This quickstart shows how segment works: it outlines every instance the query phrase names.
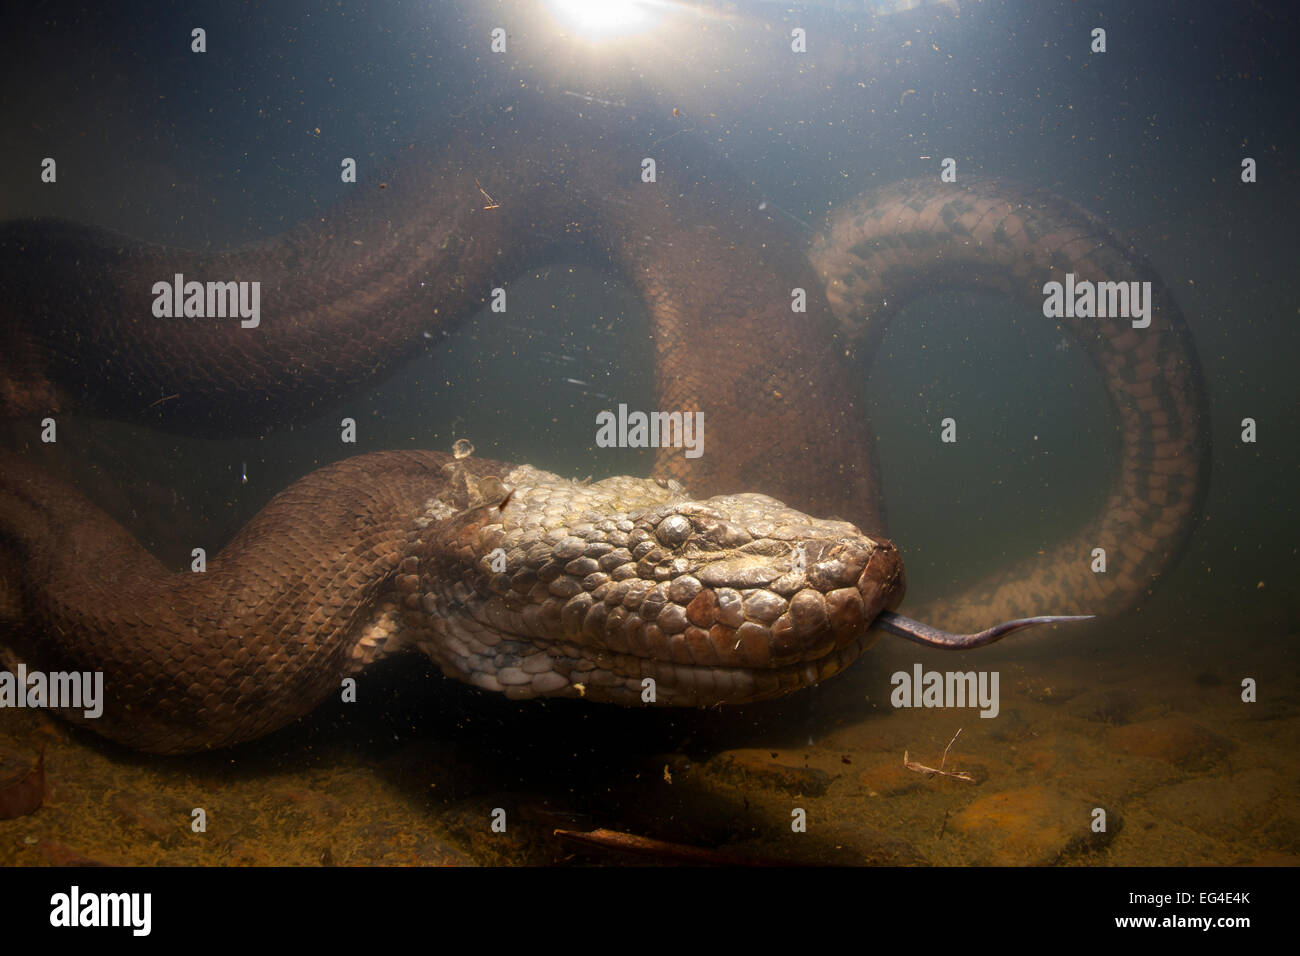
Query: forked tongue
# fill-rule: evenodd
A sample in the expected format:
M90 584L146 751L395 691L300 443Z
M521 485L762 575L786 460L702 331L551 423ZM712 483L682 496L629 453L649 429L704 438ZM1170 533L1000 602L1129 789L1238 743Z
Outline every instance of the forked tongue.
M1002 623L976 633L966 634L952 633L892 612L882 611L874 620L873 625L925 646L957 650L971 649L990 644L1015 631L1039 625L1082 622L1095 619L1095 615L1071 616L1040 616L1014 620Z

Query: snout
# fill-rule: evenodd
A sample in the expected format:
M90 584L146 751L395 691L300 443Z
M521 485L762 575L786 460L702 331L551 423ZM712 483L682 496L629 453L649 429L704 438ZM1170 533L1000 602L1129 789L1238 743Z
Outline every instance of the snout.
M864 538L854 543L843 539L805 542L806 568L804 586L790 594L786 610L772 622L770 634L771 647L770 666L780 666L820 659L858 642L880 611L893 609L901 604L906 589L902 560L892 542Z

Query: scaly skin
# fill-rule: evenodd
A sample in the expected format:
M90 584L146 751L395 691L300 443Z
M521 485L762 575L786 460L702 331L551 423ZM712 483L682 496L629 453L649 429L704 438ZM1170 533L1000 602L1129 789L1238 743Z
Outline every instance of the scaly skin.
M333 692L341 675L399 642L423 648L449 672L520 697L537 692L639 702L641 678L655 677L660 701L695 703L768 697L833 672L858 653L867 622L901 598L901 565L884 539L870 427L853 401L846 352L869 363L889 317L912 296L947 283L998 289L1041 307L1042 284L1072 271L1086 280L1151 281L1156 307L1151 329L1133 330L1126 319L1062 321L1101 369L1124 439L1118 479L1100 516L1077 536L927 613L936 623L963 627L1045 612L1113 612L1139 601L1179 554L1200 510L1209 465L1205 392L1187 326L1154 270L1084 210L1044 192L1004 183L899 183L842 207L805 262L725 168L682 135L655 147L659 182L639 182L644 143L631 131L521 109L432 155L413 151L382 192L372 190L286 235L225 253L179 253L78 224L26 222L0 226L0 413L12 416L94 411L192 433L233 433L308 413L415 353L428 333L480 308L488 293L528 266L581 252L619 273L643 298L651 315L660 408L707 414L709 443L699 459L661 448L654 474L684 483L701 499L742 489L767 492L805 513L847 516L871 534L801 516L781 520L804 529L770 536L768 561L788 562L798 541L820 566L830 541L840 541L826 584L745 601L740 583L707 584L685 554L678 594L653 616L639 587L589 577L630 573L583 552L565 562L597 562L572 595L576 571L543 582L512 566L508 583L478 566L482 534L514 549L508 518L547 513L548 487L573 509L593 493L494 465L515 492L498 515L455 498L438 456L411 454L332 465L286 490L234 540L204 576L169 575L123 531L70 490L8 464L0 482L0 616L10 623L6 642L47 669L104 670L118 706L96 726L139 748L172 751L232 743L270 731ZM154 319L151 286L179 271L189 279L262 282L262 325L242 330L236 320ZM726 497L687 503L649 502L626 486L627 504L611 498L589 522L603 535L648 533L654 507L715 509L718 518L682 514L703 542L719 528L762 526L773 499ZM426 549L454 527L466 555ZM1107 548L1109 572L1093 575L1088 558L1094 547ZM804 289L808 311L791 313L791 289ZM442 517L422 528L414 523L432 506ZM774 565L748 572L781 580Z
M843 522L815 520L763 495L746 494L691 500L675 481L618 477L585 486L533 468L422 452L380 452L321 468L275 497L201 573L168 571L83 496L17 460L5 462L0 497L6 563L0 565L0 602L10 663L44 671L104 671L104 715L85 724L128 747L175 754L253 739L297 719L339 688L341 678L396 650L419 648L451 676L513 697L562 696L626 704L704 705L745 702L783 695L842 671L874 638L867 631L875 615L898 606L904 594L903 566L894 546Z
M1064 318L1058 322L1097 366L1119 421L1122 449L1116 481L1101 512L1075 535L1040 554L918 613L952 628L977 627L990 619L1030 616L1049 606L1056 613L1115 613L1141 601L1180 554L1198 519L1208 485L1210 458L1208 401L1197 355L1186 323L1173 296L1149 262L1127 246L1096 217L1072 203L1043 190L992 180L975 180L948 187L916 179L873 191L835 211L829 230L810 253L846 335L869 362L891 317L916 295L944 285L1000 291L1041 314L1044 284L1073 272L1080 281L1151 281L1153 306L1150 327L1136 330L1127 318ZM1094 548L1105 548L1109 564L1105 574L1092 573L1091 556Z

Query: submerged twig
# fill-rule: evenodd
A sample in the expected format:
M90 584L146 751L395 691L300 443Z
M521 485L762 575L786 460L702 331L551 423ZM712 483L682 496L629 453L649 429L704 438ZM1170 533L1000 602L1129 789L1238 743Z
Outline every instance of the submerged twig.
M483 207L484 210L490 210L500 208L500 204L490 196L475 176L474 180L476 186L488 204Z
M951 777L969 782L975 782L974 777L969 773L962 771L947 771L943 769L946 764L946 759L953 744L962 731L960 727L950 741L943 754L940 768L932 768L911 760L909 752L905 750L904 759L904 765L907 769L920 773L926 774L932 777L937 776Z

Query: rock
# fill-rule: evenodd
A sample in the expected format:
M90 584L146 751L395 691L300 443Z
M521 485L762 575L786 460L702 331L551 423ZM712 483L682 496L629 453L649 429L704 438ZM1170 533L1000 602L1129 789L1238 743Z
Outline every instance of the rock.
M1235 748L1233 743L1189 719L1181 717L1168 717L1112 728L1108 733L1108 743L1118 749L1129 754L1163 760L1185 770L1197 771L1212 768Z
M795 795L821 796L826 793L832 778L825 770L796 765L797 755L775 751L751 749L738 749L720 753L707 763L707 770L719 779L738 787L758 787L776 790Z
M1120 688L1097 688L1082 693L1068 702L1065 709L1068 714L1074 717L1093 722L1116 725L1128 724L1143 706L1136 693Z
M41 838L31 849L42 864L56 866L89 867L120 865L114 861L89 856L73 846L48 839Z
M1275 813L1260 829L1259 834L1261 842L1291 854L1300 854L1300 801L1289 797L1280 801Z
M903 764L901 757L891 757L875 760L860 771L859 780L871 796L891 796L919 789L928 780L924 775L908 770Z
M160 846L170 849L178 847L191 833L191 808L172 796L139 790L118 792L108 802L108 807L117 819L119 826L130 828L143 834Z
M1271 769L1257 768L1226 777L1214 777L1185 780L1151 791L1144 799L1149 809L1160 818L1178 823L1219 839L1238 840L1257 830L1275 816L1275 803L1284 791L1285 785L1280 775Z
M1269 850L1265 850L1246 865L1258 867L1295 867L1300 866L1300 855Z
M1120 827L1119 815L1107 806L1107 831L1095 834L1091 828L1094 805L1077 797L1069 797L1040 786L1032 786L992 794L979 798L949 820L947 829L965 839L971 853L978 862L997 865L1046 865L1106 846Z
M447 843L437 833L414 830L407 826L385 822L376 822L363 827L357 832L355 844L347 849L342 857L331 850L331 863L394 866L463 866L474 865L475 861L463 852Z
M1250 859L1249 855L1234 852L1230 844L1196 830L1183 826L1176 822L1155 816L1150 810L1135 804L1131 810L1126 807L1123 839L1113 847L1107 862L1122 858L1126 865L1173 867L1203 866L1210 861L1220 864L1245 864Z

